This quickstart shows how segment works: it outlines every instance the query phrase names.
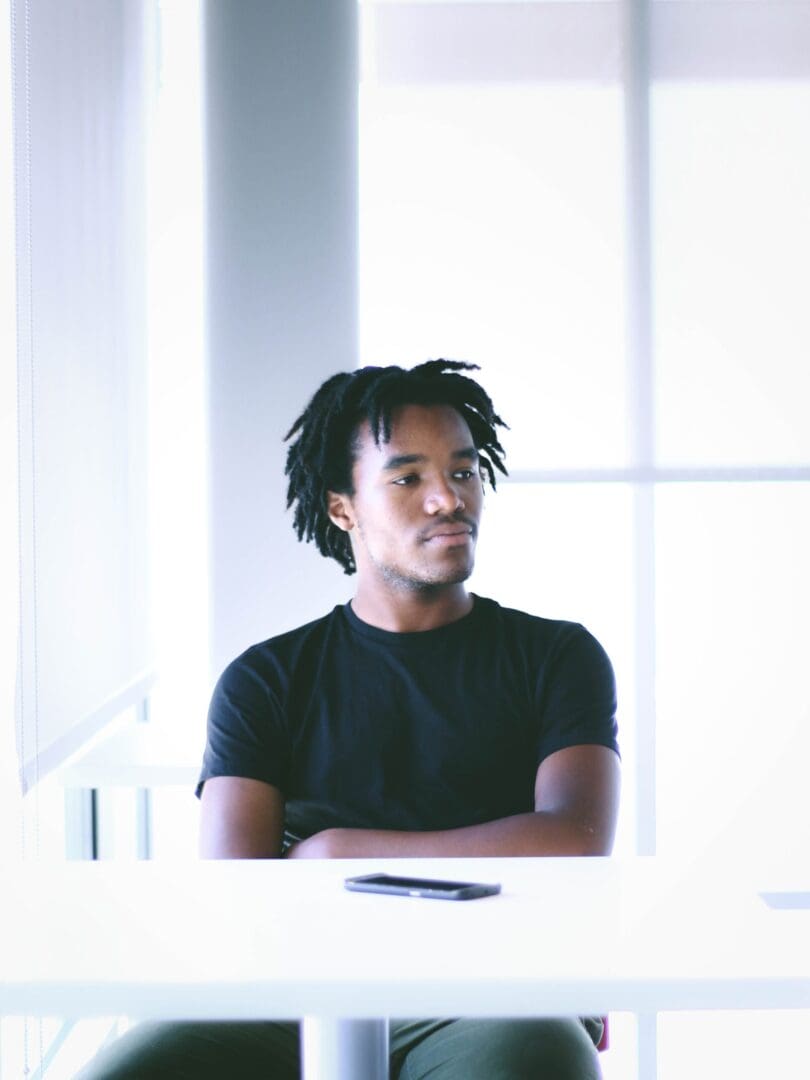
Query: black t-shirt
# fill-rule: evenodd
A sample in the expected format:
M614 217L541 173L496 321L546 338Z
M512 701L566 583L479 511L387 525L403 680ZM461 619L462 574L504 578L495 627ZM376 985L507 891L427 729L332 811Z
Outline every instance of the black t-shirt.
M558 749L579 744L602 744L618 753L614 678L610 662L597 640L578 624L539 618L475 596L472 612L454 623L424 632L392 633L362 622L347 603L318 620L250 648L227 667L214 690L208 718L208 739L197 795L208 778L222 775L253 778L277 786L286 798L286 830L301 838L332 826L433 831L475 824L533 810L535 773L540 762Z

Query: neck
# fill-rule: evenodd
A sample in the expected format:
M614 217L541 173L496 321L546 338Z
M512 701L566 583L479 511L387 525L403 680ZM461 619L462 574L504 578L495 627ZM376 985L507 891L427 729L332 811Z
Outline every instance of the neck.
M352 608L357 617L368 624L387 631L404 633L431 630L456 621L469 614L473 606L473 598L461 584L431 587L382 593L364 588L359 584L356 594L352 601Z

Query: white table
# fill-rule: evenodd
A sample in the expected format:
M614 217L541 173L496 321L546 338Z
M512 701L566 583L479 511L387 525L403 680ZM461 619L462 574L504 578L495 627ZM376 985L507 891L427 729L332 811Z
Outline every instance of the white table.
M727 1008L810 1008L810 910L780 911L768 908L748 876L644 859L483 859L198 863L172 867L162 864L75 863L55 866L6 867L0 898L0 1014L79 1016L123 1014L139 1018L210 1019L304 1018L306 1078L375 1077L369 1061L376 1056L379 1077L384 1075L384 1017L471 1015L605 1014L612 1010L636 1011ZM463 903L349 893L341 885L345 876L379 869L465 880L501 881L502 895ZM760 886L807 887L807 881L768 881Z

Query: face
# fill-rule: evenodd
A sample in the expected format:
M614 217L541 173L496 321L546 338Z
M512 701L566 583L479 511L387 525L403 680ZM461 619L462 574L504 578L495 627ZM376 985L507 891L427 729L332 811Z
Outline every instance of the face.
M453 407L406 405L393 411L390 442L376 445L366 422L359 431L359 448L353 469L354 495L330 494L329 509L332 522L350 532L359 578L362 582L407 589L423 589L464 582L472 572L483 493L477 453L467 424Z

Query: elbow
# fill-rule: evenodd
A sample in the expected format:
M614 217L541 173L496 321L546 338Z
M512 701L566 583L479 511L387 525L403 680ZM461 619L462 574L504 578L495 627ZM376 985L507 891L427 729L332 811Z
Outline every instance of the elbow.
M571 854L576 856L591 857L604 857L611 855L613 844L613 832L590 822L571 823L570 830Z
M584 856L597 857L605 857L611 854L613 846L613 833L592 825L585 825L578 830L580 849L577 854Z

